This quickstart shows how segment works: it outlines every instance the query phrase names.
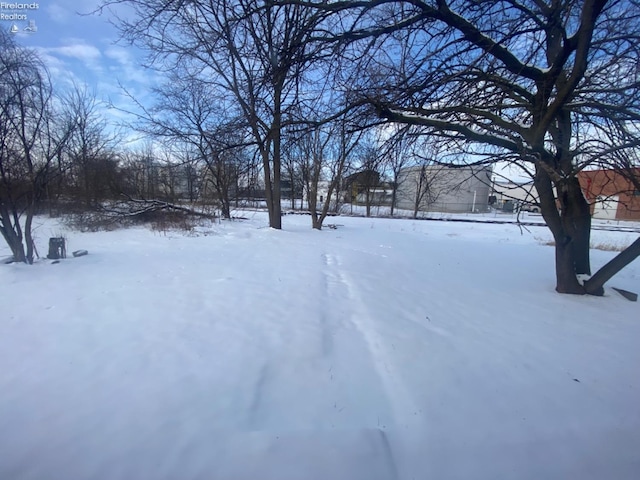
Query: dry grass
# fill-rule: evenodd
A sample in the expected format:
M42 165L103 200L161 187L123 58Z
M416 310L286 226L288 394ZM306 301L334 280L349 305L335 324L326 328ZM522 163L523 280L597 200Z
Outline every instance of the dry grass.
M593 243L589 246L593 249L605 251L619 252L624 250L625 247L623 247L609 243L605 243L601 242L599 243Z
M625 248L611 243L607 243L603 242L595 243L592 242L590 246L591 249L599 250L603 251L620 252ZM555 241L551 240L552 241L545 241L541 242L542 245L549 246L555 246Z
M154 213L146 220L150 222L151 229L165 234L169 231L174 230L180 230L188 232L192 232L196 225L196 219L192 216L181 212L159 211Z

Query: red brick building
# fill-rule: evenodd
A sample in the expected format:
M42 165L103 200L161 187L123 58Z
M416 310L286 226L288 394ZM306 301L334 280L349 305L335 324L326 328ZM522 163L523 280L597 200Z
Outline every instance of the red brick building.
M591 211L594 218L624 220L640 220L640 192L630 180L611 170L590 170L580 172L578 176L584 195L591 205ZM634 175L640 182L640 168L635 170Z

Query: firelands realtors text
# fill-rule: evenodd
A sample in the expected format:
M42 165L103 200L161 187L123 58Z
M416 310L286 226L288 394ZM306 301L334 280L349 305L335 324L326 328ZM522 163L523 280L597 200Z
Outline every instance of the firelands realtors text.
M0 20L9 20L13 21L20 20L27 20L27 15L23 13L19 13L19 11L32 10L39 10L39 3L10 3L0 2Z

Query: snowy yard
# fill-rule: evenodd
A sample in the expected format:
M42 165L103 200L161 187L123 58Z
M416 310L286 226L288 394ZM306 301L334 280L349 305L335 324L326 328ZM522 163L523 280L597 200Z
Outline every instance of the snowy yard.
M554 293L553 253L546 228L422 221L332 217L339 229L312 232L308 216L285 216L283 232L267 229L265 216L258 212L248 220L216 224L191 235L176 231L162 233L140 228L94 233L65 232L70 250L88 249L88 256L63 260L60 264L0 265L0 480L329 479L351 480L398 479L640 479L640 304L629 302L608 288L605 298L562 296ZM608 284L640 293L640 260L636 260ZM638 234L594 231L594 243L612 245L630 243ZM52 220L40 220L38 247L45 254L47 238L64 230ZM597 268L616 253L597 250L592 255Z

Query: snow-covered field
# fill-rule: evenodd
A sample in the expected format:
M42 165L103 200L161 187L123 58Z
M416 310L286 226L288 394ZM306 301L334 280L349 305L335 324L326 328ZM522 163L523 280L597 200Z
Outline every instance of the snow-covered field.
M311 231L308 216L285 216L283 231L267 230L265 214L255 213L250 219L201 227L195 233L155 232L142 228L94 233L66 231L53 220L39 220L39 249L45 254L47 237L65 232L69 250L88 249L89 256L33 265L0 265L0 480L329 479L640 479L640 304L627 301L609 288L604 298L565 296L554 293L553 253L546 228L442 222L337 217L326 220L340 225L336 230ZM640 292L640 263L638 259L609 283L614 286ZM624 246L637 234L596 231L594 244ZM594 250L593 264L599 267L616 253Z

